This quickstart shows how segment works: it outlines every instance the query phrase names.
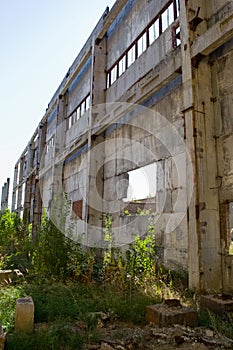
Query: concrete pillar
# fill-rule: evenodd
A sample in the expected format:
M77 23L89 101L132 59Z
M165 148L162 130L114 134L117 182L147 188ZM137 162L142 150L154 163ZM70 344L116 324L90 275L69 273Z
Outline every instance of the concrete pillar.
M41 123L38 129L38 163L40 163L45 148L46 140L46 136L47 124L45 123Z
M14 171L13 189L12 196L12 206L11 210L14 211L15 211L16 207L16 196L17 188L16 190L18 178L19 167L19 163L16 163Z
M187 198L187 203L189 203L188 214L188 261L189 283L189 287L193 289L200 290L200 258L199 254L200 250L200 245L198 231L198 222L196 216L196 207L198 199L198 194L196 180L197 176L196 171L196 147L195 124L195 118L193 105L194 101L192 82L192 71L190 47L190 35L188 19L188 2L185 0L180 0L180 17L181 39L182 65L183 95L183 110L185 126L185 132L187 152L190 154L190 159L187 155L186 166L187 182L186 187L188 188L189 179L194 179L194 188L190 198Z
M222 288L222 279L215 276L221 276L221 254L219 224L218 191L216 188L217 170L215 143L213 131L214 129L213 107L211 103L212 92L211 81L211 74L208 56L206 58L202 55L195 57L191 60L191 55L190 42L201 34L207 29L205 21L196 29L191 30L190 25L191 21L199 5L201 10L200 17L206 18L205 5L199 1L190 1L180 0L180 16L181 38L183 93L183 109L185 124L185 128L186 146L191 158L191 162L187 161L186 172L187 170L187 179L192 173L194 181L194 188L192 197L188 199L189 204L188 213L189 263L189 286L194 289L204 291L209 290L221 292Z
M27 220L29 220L30 216L30 211L31 195L31 177L30 177L28 178L27 179L25 184L25 188L24 205L24 213L26 213Z
M88 149L91 150L95 147L99 147L97 152L93 151L88 153L88 162L87 171L88 173L86 187L86 198L88 198L84 211L85 220L90 224L100 228L99 234L101 235L102 221L100 218L103 210L102 206L103 190L103 167L102 172L97 170L102 167L104 155L104 144L101 146L104 138L100 135L92 135L92 127L94 123L94 119L100 114L105 115L105 104L106 66L107 49L106 38L101 39L98 43L93 41L92 52L92 62L91 97L91 105L89 117ZM98 196L95 195L97 190ZM90 232L90 240L92 234Z
M41 222L42 212L42 201L41 197L39 180L37 178L35 181L34 204L33 211L32 230L33 239L35 236L37 227L39 226Z
M52 187L51 202L50 213L49 215L53 222L56 223L57 227L60 227L61 221L65 225L64 220L61 220L61 214L62 216L64 211L64 207L63 186L63 162L56 162L56 159L63 153L65 148L66 134L66 123L64 122L65 118L66 106L66 95L60 95L57 101L56 129L56 132L54 136L54 148L55 146L54 154L54 158L51 163L51 172L53 177L52 182Z
M205 57L195 69L194 83L195 101L195 114L197 135L196 140L197 173L198 195L198 201L196 209L199 223L200 247L200 262L201 290L222 291L222 279L215 276L222 276L221 269L220 223L219 222L219 203L217 163L216 147L214 135L214 117L213 104L211 101L212 94L211 77L211 72L209 62L209 57Z
M23 192L23 188L22 183L24 175L24 168L25 160L25 156L22 156L20 160L19 178L18 191L17 205L16 209L18 214L21 208Z
M31 216L32 226L32 235L34 238L36 234L37 226L41 224L42 210L42 202L40 190L40 185L39 178L35 178L33 174L33 178L31 181L31 185L34 189L30 202L32 204L31 207L33 207L33 212ZM46 137L47 124L45 123L43 124L41 123L38 129L38 155L36 176L38 176L39 175L38 170L40 166L40 163L42 159L43 152L45 147Z
M27 297L25 298L21 298L17 299L16 303L15 324L15 330L18 331L29 333L33 332L34 324L34 303L31 297Z

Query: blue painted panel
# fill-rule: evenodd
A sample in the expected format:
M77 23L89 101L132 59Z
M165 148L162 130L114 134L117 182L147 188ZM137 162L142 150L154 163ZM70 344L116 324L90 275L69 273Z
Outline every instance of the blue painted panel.
M118 26L120 26L125 19L129 14L132 8L136 2L138 0L128 0L127 4L124 7L113 22L110 26L107 31L107 35L108 39L110 37L112 33L116 31Z
M90 68L91 64L92 57L90 56L87 60L86 62L77 75L73 81L70 85L68 89L68 92L72 92L73 88L74 89L81 78L87 71Z
M57 116L57 107L54 108L54 109L50 114L47 120L47 124L51 123L53 119Z
M65 160L64 165L65 165L72 161L81 155L82 153L87 152L88 148L88 144L85 144L84 146L80 148L74 153Z
M145 100L136 108L130 112L129 112L119 119L118 122L111 125L106 129L105 134L106 136L110 134L115 130L121 128L122 124L126 124L130 122L130 120L136 117L137 117L140 108L144 108L145 107L150 108L161 100L167 95L178 88L178 87L182 85L182 76L180 75L164 86L159 90Z

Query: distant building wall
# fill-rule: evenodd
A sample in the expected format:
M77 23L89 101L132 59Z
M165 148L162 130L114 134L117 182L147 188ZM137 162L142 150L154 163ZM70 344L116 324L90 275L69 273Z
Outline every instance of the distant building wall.
M3 211L8 208L9 194L10 179L8 177L7 180L2 187L1 202L1 211Z

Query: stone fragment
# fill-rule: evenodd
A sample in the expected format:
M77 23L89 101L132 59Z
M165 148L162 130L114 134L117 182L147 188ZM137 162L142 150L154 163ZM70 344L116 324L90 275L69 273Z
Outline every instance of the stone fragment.
M222 315L227 312L232 312L233 310L233 298L232 296L220 295L202 295L200 299L200 307L203 309L207 309L215 313L216 314Z
M18 331L26 332L28 333L33 332L34 324L34 303L31 297L24 297L26 298L21 298L17 299L16 304L15 325L15 329Z
M146 309L146 319L147 323L152 322L161 327L166 327L170 325L179 324L185 325L187 326L194 327L198 325L198 316L197 311L190 308L186 308L181 305L179 301L172 300L171 302L169 301L164 302L161 304L149 305Z

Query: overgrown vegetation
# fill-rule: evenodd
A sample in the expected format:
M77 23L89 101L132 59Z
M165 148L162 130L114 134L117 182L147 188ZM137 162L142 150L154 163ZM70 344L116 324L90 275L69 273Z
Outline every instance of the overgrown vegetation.
M0 317L4 330L8 332L13 331L15 304L17 298L29 295L33 298L35 305L35 320L36 324L46 323L49 327L40 329L32 335L24 335L15 332L8 337L6 349L82 349L85 342L93 338L98 339L97 320L92 313L104 312L112 322L119 320L139 324L144 324L146 305L160 301L165 297L179 297L186 304L193 303L192 292L187 290L187 278L186 274L170 272L158 264L156 238L153 220L148 222L148 233L144 238L136 234L134 240L124 254L114 247L111 216L106 214L105 227L105 240L106 246L101 255L97 255L95 249L83 249L81 244L70 239L68 235L63 235L53 223L44 215L41 226L32 240L31 226L27 224L27 218L20 219L8 210L0 214L0 231L1 269L20 269L25 277L21 280L0 289ZM87 328L84 332L75 331L75 322L83 322ZM220 323L209 317L208 321L221 331ZM226 333L233 336L233 326L229 326Z

